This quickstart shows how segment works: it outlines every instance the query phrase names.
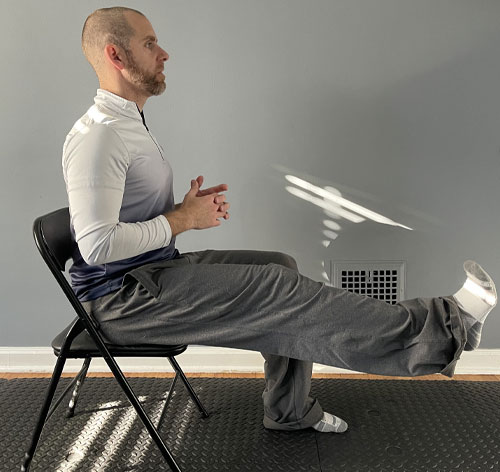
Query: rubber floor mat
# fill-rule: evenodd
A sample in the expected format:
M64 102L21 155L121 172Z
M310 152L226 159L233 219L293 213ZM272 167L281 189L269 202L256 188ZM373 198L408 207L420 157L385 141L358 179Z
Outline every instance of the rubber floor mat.
M500 471L500 382L313 379L311 395L318 398L324 409L345 419L350 429L344 434L318 433L311 429L294 432L266 431L262 424L262 403L263 379L194 378L190 381L211 416L203 420L181 382L177 383L176 390L161 426L160 433L184 472L223 471L328 472L332 471L367 472L459 471L464 472ZM168 471L168 467L115 380L111 378L88 378L85 383L73 419L65 418L65 404L61 404L45 427L30 472L74 471L125 472ZM16 379L0 383L0 472L19 471L49 379ZM171 379L131 378L130 383L156 425ZM71 379L62 379L59 392Z
M362 472L447 471L475 472L500 471L500 382L442 381L332 380L314 382L314 395L319 398L325 411L330 411L346 420L350 426L348 432L341 435L317 435L322 471Z

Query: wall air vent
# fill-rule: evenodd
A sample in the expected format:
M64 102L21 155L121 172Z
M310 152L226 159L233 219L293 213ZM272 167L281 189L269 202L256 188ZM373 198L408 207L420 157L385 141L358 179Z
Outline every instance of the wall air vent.
M334 287L341 288L360 295L371 297L382 300L388 303L393 304L405 299L405 285L406 271L405 262L401 261L384 261L380 262L372 261L330 261L330 267L331 271L330 278Z

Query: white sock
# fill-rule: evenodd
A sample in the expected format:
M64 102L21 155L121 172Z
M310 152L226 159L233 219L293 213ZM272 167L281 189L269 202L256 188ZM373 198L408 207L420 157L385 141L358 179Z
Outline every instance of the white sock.
M320 421L313 425L312 424L312 428L320 432L329 432L342 433L344 432L349 428L346 422L340 418L324 411L323 417Z
M478 321L483 323L486 317L495 305L488 302L482 295L480 291L485 292L482 288L477 286L472 280L468 279L464 285L454 296L462 309L472 316L475 320L473 324Z
M465 261L464 266L467 275L467 279L464 285L454 296L461 308L477 321L483 323L486 317L492 309L496 305L497 301L496 288L491 278L484 270L481 266L473 261ZM475 323L471 322L469 327Z
M467 342L464 349L467 351L475 350L479 345L484 321L489 313L496 305L497 301L497 297L495 285L491 278L480 265L473 261L468 260L464 264L464 269L467 275L467 279L464 286L453 296L462 310L462 318L467 334Z

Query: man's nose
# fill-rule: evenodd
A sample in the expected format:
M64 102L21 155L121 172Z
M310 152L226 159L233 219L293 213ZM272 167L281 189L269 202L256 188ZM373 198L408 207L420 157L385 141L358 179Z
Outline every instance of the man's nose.
M161 48L160 47L161 51L161 60L165 62L166 61L169 59L169 55L166 51Z

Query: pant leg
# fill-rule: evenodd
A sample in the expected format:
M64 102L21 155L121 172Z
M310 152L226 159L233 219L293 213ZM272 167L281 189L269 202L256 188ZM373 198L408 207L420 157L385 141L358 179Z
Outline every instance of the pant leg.
M266 387L262 395L264 408L264 416L263 423L266 428L280 430L293 430L307 428L319 421L323 415L323 411L319 401L310 397L311 379L313 367L313 362L285 357L261 352L265 360L264 367ZM221 251L208 250L204 251L184 254L192 263L203 264L251 264L262 265L273 263L298 271L296 261L290 256L280 252L243 250Z
M425 299L419 298L391 305L379 300L361 296L314 281L289 268L273 263L265 265L227 264L189 264L189 257L176 260L150 264L134 270L126 276L121 290L105 296L89 306L99 321L103 332L110 341L119 344L143 342L154 344L197 344L253 350L284 357L314 362L367 373L412 377L440 372L451 377L466 341L466 334L459 308L452 297Z
M310 397L311 377L313 366L312 362L264 353L261 353L265 359L264 370L265 370L266 386L262 396L264 404L264 416L263 423L266 428L278 430L292 430L308 428L320 420L323 415L323 410L318 400Z

